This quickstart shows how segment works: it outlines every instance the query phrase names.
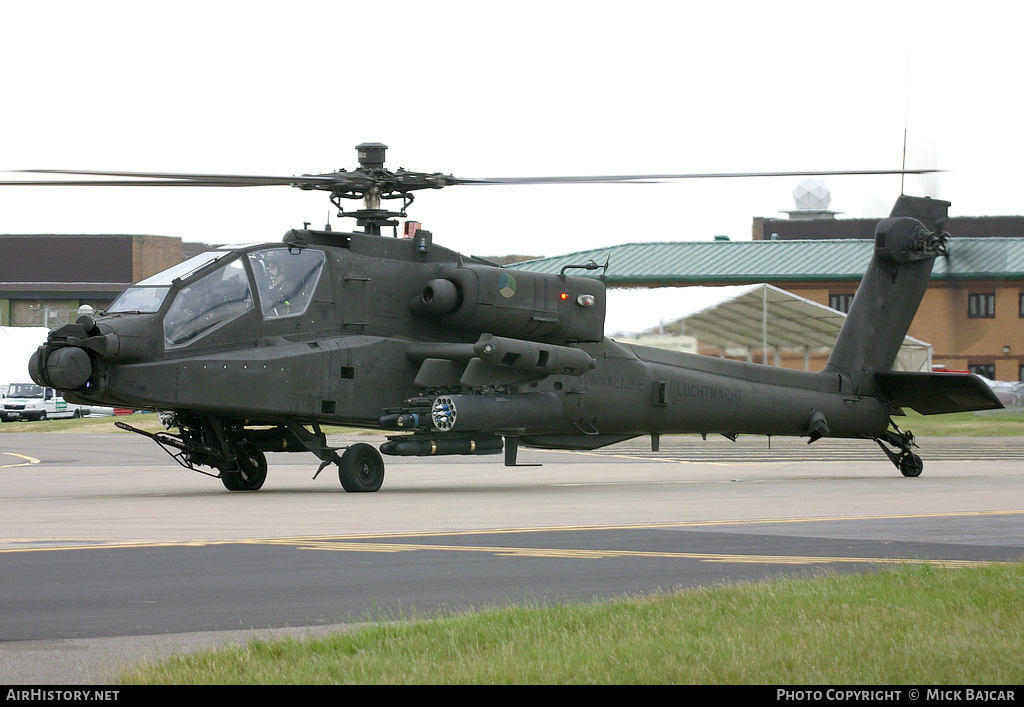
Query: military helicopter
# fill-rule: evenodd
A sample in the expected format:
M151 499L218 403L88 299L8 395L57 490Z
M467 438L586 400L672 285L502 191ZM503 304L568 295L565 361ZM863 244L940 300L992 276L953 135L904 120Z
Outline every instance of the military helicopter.
M361 231L290 229L281 243L218 247L128 287L107 309L54 330L30 360L30 375L38 384L56 388L70 402L160 411L168 431L153 433L117 424L158 441L183 467L219 478L232 491L258 491L267 477L266 452L312 452L321 462L314 476L333 463L346 492L377 492L385 478L383 456L504 455L504 464L516 467L518 447L590 450L648 434L656 451L660 435L673 433L777 435L874 439L903 476L918 476L924 468L912 436L891 420L906 407L928 414L1002 407L988 386L972 374L895 372L890 367L928 284L933 260L947 254L943 222L949 202L903 196L876 229L873 255L824 371L812 373L619 343L604 336L606 289L600 278L581 276L602 267L592 262L570 265L557 275L511 270L441 247L422 229L387 238L381 229L397 229L416 191L466 184L629 182L711 177L851 174L834 172L473 179L384 168L385 144L357 145L358 169L297 177L35 170L49 174L77 175L75 180L0 183L105 186L287 186L328 192L340 215L354 218ZM386 443L331 447L321 426L329 424L386 430ZM346 199L361 199L363 208L345 212ZM383 200L401 200L397 212L382 208Z

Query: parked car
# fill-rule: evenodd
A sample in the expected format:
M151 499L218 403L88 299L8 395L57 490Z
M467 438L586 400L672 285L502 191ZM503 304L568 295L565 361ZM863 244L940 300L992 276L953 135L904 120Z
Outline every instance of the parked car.
M27 420L35 421L56 418L77 418L91 414L91 407L69 403L63 399L57 391L31 383L12 383L0 402L0 422Z

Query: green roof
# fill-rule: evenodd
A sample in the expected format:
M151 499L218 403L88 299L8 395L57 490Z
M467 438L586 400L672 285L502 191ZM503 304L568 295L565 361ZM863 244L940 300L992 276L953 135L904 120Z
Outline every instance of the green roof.
M609 262L606 277L608 284L678 284L784 282L807 282L825 280L860 280L872 254L873 240L834 239L830 240L714 241L665 242L624 244L517 263L507 267L536 272L559 273L565 265L580 265L592 260L600 265ZM957 279L989 279L1024 278L1024 238L977 238L952 239L948 246L950 257L937 259L933 272L933 279L945 279L951 276ZM602 274L602 270L570 269L566 274L596 278Z

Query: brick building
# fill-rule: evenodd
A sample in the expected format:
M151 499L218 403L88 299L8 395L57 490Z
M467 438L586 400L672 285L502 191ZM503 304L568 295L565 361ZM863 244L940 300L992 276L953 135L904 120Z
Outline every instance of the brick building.
M174 265L207 247L184 243L176 237L133 235L0 235L0 326L57 326L75 319L80 306L88 305L96 309L105 308L128 285Z
M851 236L829 236L837 232L857 233L863 226L834 219L797 221L781 220L764 233L782 233L782 224L801 230L817 227L820 238L788 237L748 241L699 241L626 244L515 264L512 268L558 273L564 266L588 262L610 263L605 278L610 287L668 287L732 285L767 283L817 303L846 312L872 253L873 240ZM949 245L950 257L936 260L931 283L908 334L932 346L932 362L952 370L971 370L990 378L1007 381L1024 380L1024 237L994 237L960 230ZM973 219L979 223L1004 224L1009 231L1016 222L1017 232L1024 235L1024 217L1003 217L996 219ZM784 366L804 367L803 354L781 359ZM810 363L813 371L823 366L828 353L819 352ZM600 271L573 270L572 275L599 277ZM762 226L772 220L761 219ZM873 233L875 220L869 221Z

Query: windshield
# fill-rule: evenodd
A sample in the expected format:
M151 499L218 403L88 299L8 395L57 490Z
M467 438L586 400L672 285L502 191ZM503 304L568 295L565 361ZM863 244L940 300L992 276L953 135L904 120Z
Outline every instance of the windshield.
M173 281L178 278L184 278L196 271L232 253L234 250L212 250L193 257L139 282L125 290L111 305L106 311L110 313L153 313L159 311Z
M252 308L253 302L248 277L241 259L235 259L180 290L176 296L164 319L164 333L167 346L180 346L188 343Z
M107 310L108 313L125 313L129 312L150 313L158 311L170 287L135 287L127 288L111 305Z
M41 386L33 384L19 384L11 384L7 393L8 397L27 398L38 398L42 399L44 396L44 390Z

